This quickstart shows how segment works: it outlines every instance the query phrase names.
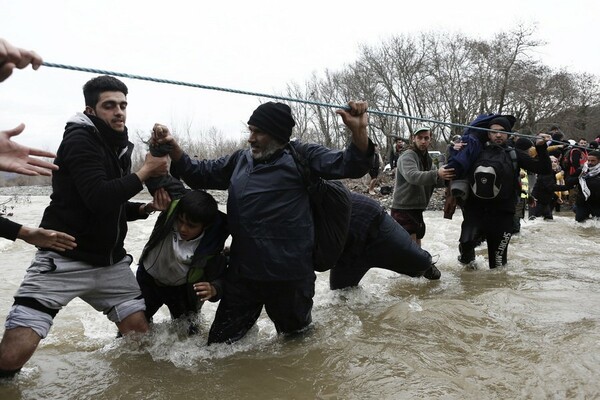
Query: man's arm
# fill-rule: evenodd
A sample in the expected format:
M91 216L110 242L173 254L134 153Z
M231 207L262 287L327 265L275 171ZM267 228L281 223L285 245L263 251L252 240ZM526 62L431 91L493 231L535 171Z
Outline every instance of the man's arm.
M38 247L49 248L58 251L70 250L76 247L75 238L67 234L61 232L39 228L30 228L4 218L0 217L0 236L13 241L17 239L21 239L30 244Z
M535 145L537 156L536 158L532 158L528 153L518 149L516 150L519 167L532 172L540 174L551 174L553 173L551 161L547 150L546 137L548 135L542 135L537 138Z
M417 154L411 150L407 150L401 154L397 162L397 174L401 174L408 183L412 185L424 186L427 185L435 185L438 180L438 170L432 169L434 170L423 171L419 169L418 158Z
M63 139L56 162L62 169L68 169L70 178L77 189L86 206L94 212L102 213L120 206L128 201L143 189L142 182L146 176L156 176L168 173L168 157L155 157L147 156L144 164L137 173L131 173L120 177L108 168L107 153L98 148L98 144L93 136L85 134L72 134ZM128 211L128 217L133 214Z

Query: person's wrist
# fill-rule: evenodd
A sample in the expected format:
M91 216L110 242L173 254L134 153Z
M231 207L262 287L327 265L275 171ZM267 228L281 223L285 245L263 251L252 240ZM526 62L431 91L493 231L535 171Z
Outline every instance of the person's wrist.
M146 215L150 215L154 213L156 210L152 204L153 203L148 203L144 205L143 210Z

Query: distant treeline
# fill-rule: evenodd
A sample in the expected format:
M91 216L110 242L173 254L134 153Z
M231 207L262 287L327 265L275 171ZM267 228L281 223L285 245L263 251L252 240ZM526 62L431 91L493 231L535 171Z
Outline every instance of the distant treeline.
M345 104L348 99L366 99L375 110L466 125L479 114L493 112L513 114L518 122L515 129L523 133L535 133L548 130L554 125L559 127L567 138L592 140L599 133L600 113L600 87L598 77L587 73L574 73L563 70L555 70L541 63L535 56L544 44L534 38L534 28L519 26L507 32L500 32L490 40L466 37L460 34L430 33L394 36L378 46L362 46L357 60L340 71L325 71L321 74L314 74L309 83L289 85L286 96L296 98L308 99L331 104ZM304 140L321 143L333 147L343 146L348 138L332 110L323 107L293 103L292 107L298 123L296 134ZM389 147L393 135L407 138L420 122L408 119L370 115L370 137L383 148ZM452 135L462 132L462 128L430 123L433 129L434 148L442 150Z

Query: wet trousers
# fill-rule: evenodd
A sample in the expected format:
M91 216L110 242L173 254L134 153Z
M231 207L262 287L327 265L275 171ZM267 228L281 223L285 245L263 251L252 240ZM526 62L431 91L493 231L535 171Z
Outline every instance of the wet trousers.
M230 268L223 286L223 295L216 312L214 320L209 332L208 343L232 343L242 338L252 327L256 322L260 315L264 306L266 313L273 322L277 332L285 334L298 332L309 325L312 320L311 312L312 310L316 276L314 272L310 277L300 280L284 281L256 281L239 276L235 270Z
M146 305L145 316L150 322L154 315L163 305L167 306L172 318L175 319L197 313L201 304L193 289L191 284L187 284L175 286L166 286L157 284L154 278L147 272L143 266L139 266L136 274L136 278L140 287Z
M463 209L463 221L461 227L461 235L459 241L459 250L460 254L459 261L464 264L472 262L475 258L475 247L479 245L483 240L486 240L488 249L488 261L490 269L507 264L507 250L512 235L514 214L487 208L470 207Z
M421 276L431 265L431 255L426 251L420 248L411 238L407 231L387 213L382 215L382 219L368 235L363 251L356 257L342 255L336 266L330 270L330 286L332 290L358 285L360 281L371 268L382 268L413 277Z

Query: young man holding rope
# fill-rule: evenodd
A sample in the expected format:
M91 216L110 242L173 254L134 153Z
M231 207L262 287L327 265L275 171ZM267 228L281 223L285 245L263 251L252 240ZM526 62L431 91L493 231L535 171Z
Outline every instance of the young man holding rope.
M142 168L131 174L131 153L134 145L129 142L126 128L127 88L124 83L111 76L100 76L87 82L83 90L86 104L85 113L79 113L68 122L55 162L60 168L53 174L51 202L45 211L40 227L63 231L75 237L78 245L59 254L57 245L39 249L15 297L15 301L6 319L4 335L0 344L0 376L11 376L18 372L34 353L40 341L48 334L56 314L74 298L78 297L106 315L115 323L121 333L144 332L149 328L144 315L145 307L138 284L130 268L132 258L123 247L128 221L147 218L149 211L166 208L166 203L159 200L146 204L127 201L141 191L145 180L168 172L168 157L157 158L148 154Z

